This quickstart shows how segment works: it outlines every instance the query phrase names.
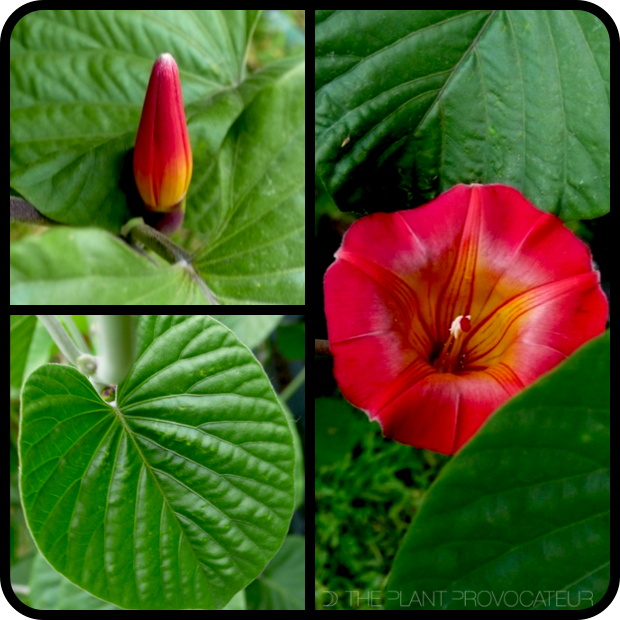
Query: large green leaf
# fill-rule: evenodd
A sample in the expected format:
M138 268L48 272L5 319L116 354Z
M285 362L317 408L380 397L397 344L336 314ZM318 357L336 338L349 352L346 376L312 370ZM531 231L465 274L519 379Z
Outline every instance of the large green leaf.
M304 234L305 64L303 58L285 58L247 77L246 60L250 40L260 12L255 10L88 10L34 11L21 19L11 34L10 98L11 146L11 187L54 221L77 226L98 226L117 234L132 214L141 214L142 204L137 196L132 170L132 152L152 63L163 52L171 52L178 62L195 171L188 192L185 225L193 230L198 269L222 304L303 304L305 267ZM40 303L57 304L47 291L66 275L60 265L47 263L34 242L27 268L46 275L37 281ZM110 290L103 267L93 273L89 290ZM131 270L152 279L152 265L133 260ZM193 290L180 304L201 303ZM94 304L82 296L66 303ZM170 271L161 278L170 281ZM131 300L108 303L137 303Z
M61 10L31 12L20 20L11 34L10 90L11 124L11 185L48 217L60 222L77 225L94 225L118 232L130 215L121 182L123 170L129 168L125 159L134 142L153 61L163 52L171 52L178 63L194 156L195 178L188 195L188 209L196 208L191 197L197 182L202 182L229 127L243 109L242 99L233 89L245 76L246 52L260 11L228 10Z
M239 89L247 108L231 127L219 155L218 184L199 187L201 201L206 205L204 210L187 217L203 235L206 243L195 259L195 265L222 304L275 304L302 305L305 301L305 60L291 57L249 78Z
M10 245L10 301L11 305L202 305L209 305L209 301L187 271L180 265L157 266L148 259L134 251L121 240L105 231L97 229L73 229L61 227L52 229L41 235L27 238Z
M25 368L33 336L37 321L35 315L10 315L10 386L13 388L21 388Z
M248 587L247 592L248 607L253 610L305 610L305 537L293 535L288 537L280 551L269 565L261 577Z
M401 209L418 205L459 182L502 182L516 187L538 206L565 219L593 218L609 211L610 41L606 26L587 10L321 10L315 12L315 169L342 210L370 211Z
M407 536L392 569L387 609L464 610L546 609L588 608L598 601L608 589L610 581L609 463L610 451L609 370L609 333L579 349L571 358L500 409L444 469L430 491Z
M86 378L70 366L46 365L31 374L23 388L20 442L22 499L28 523L37 545L50 564L70 581L98 597L126 609L222 609L235 594L254 580L277 552L287 532L294 505L294 450L288 423L261 365L232 332L209 316L142 316L139 323L136 361L126 380L119 386L116 407L103 402Z

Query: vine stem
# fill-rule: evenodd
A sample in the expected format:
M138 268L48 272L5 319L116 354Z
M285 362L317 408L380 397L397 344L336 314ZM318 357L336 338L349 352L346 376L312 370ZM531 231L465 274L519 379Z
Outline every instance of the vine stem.
M64 325L70 336L73 340L79 350L83 353L89 353L88 347L83 337L81 332L77 326L71 315L59 315L61 321Z
M191 254L187 251L174 243L164 234L145 224L143 218L138 217L130 220L124 225L121 231L121 235L129 241L132 245L141 244L158 254L168 262L173 263L183 260L189 263L191 262Z
M280 397L283 402L287 402L290 398L297 390L302 385L305 380L305 366L282 392L280 395Z
M35 207L22 198L15 196L10 196L10 221L37 225L52 226L62 225L57 222L53 221L39 213Z
M315 339L315 354L320 355L331 355L331 353L328 340Z

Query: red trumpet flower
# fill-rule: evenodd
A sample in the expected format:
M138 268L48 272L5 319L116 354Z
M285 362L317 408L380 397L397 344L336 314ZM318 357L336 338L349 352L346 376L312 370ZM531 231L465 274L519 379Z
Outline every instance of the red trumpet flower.
M150 78L136 140L133 163L136 185L148 211L167 214L156 218L160 223L159 228L168 232L179 227L183 220L186 193L191 179L192 169L192 155L185 117L178 68L171 54L162 54L155 62Z
M348 230L324 281L326 315L335 376L344 397L381 424L384 434L403 443L448 454L455 453L504 402L563 360L582 344L604 331L608 307L587 247L554 216L538 210L515 189L501 185L458 185L421 208L393 213L377 213L358 220Z

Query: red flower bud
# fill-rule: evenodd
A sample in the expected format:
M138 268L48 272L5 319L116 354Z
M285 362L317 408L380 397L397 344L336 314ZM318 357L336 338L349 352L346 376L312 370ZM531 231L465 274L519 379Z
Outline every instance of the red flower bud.
M135 180L139 192L148 210L163 213L180 212L181 216L175 218L180 224L185 205L185 196L190 182L192 171L192 157L183 104L181 88L177 66L171 54L162 54L155 62L150 78L136 140L133 162Z

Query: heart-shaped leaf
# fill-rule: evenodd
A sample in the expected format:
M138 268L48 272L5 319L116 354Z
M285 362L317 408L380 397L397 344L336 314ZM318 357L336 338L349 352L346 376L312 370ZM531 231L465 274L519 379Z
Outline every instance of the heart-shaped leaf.
M136 361L126 380L119 386L116 407L103 402L87 379L71 366L43 365L28 378L23 391L20 442L22 499L28 523L38 546L52 567L89 593L126 609L222 609L235 594L255 579L278 550L288 530L294 502L294 450L289 425L260 363L232 332L208 316L142 316L139 323Z

